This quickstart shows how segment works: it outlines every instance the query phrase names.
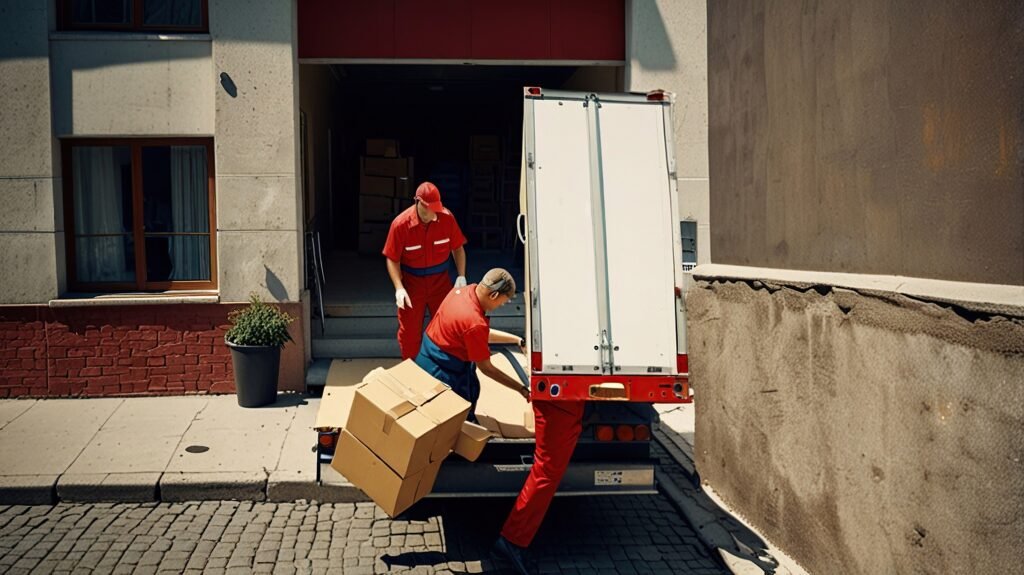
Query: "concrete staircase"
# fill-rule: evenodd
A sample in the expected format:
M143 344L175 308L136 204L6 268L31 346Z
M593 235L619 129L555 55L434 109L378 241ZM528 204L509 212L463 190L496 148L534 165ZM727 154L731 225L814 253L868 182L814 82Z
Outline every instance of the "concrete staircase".
M322 323L317 317L311 321L313 363L307 371L306 382L308 388L322 387L325 383L331 360L350 358L395 358L401 356L396 337L398 325L394 304L354 304L327 306L330 316ZM519 304L509 304L491 313L491 324L493 328L521 335L525 334L525 319L523 305Z

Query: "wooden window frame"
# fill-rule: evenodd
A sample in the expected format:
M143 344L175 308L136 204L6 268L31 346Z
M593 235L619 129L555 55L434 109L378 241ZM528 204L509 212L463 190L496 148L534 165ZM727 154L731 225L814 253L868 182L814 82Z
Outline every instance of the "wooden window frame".
M201 0L201 26L145 25L144 20L144 14L145 0L132 0L132 22L127 24L97 24L75 23L72 16L72 0L58 0L59 5L58 14L58 28L63 31L105 31L155 33L161 32L168 33L209 33L209 0Z
M68 283L71 290L83 293L157 292L176 290L218 290L215 174L213 137L183 137L179 138L74 138L61 140L63 184L63 204ZM159 281L151 282L147 280L143 203L144 195L142 164L142 149L148 147L167 147L172 146L205 146L207 153L207 170L210 264L210 281ZM98 146L125 146L130 148L131 154L132 233L135 247L135 281L110 283L78 282L76 263L74 217L75 213L72 150L77 147L94 147ZM156 235L177 235L161 232ZM189 233L185 235L203 235Z

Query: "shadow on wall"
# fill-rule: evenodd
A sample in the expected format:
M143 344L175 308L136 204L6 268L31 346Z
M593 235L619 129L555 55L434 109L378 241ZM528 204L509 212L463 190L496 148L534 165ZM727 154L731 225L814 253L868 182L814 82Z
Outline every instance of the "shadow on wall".
M675 57L672 43L661 12L657 2L635 0L632 4L631 14L632 18L630 29L632 37L627 43L627 47L632 49L629 59L636 61L641 69L653 71L671 71L677 69L677 61Z
M287 289L277 275L265 265L265 281L267 289L276 300L280 302L284 302L291 301Z

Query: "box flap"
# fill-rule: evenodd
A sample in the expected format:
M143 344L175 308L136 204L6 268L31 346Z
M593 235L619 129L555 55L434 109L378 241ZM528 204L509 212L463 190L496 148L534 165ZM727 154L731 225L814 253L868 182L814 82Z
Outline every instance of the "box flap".
M466 421L462 423L461 429L453 451L469 461L476 461L482 453L486 444L492 436L491 431L480 425Z

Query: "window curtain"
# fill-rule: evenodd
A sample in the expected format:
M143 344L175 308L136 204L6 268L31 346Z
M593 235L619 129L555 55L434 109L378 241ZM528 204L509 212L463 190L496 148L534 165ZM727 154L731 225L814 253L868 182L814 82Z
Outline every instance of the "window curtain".
M150 25L195 26L201 25L201 0L145 0L145 24Z
M72 18L74 22L84 24L124 24L131 23L131 12L132 0L74 0L72 6Z
M207 176L207 149L201 146L173 146L171 150L171 185L172 229L176 232L209 232L209 222ZM172 236L171 241L172 265L171 279L176 280L210 280L210 259L209 236Z
M121 165L120 158L115 157L115 147L75 147L73 151L73 174L76 245L76 270L79 280L86 282L107 282L130 281L134 277L126 276L126 236L131 230L124 230L122 183L120 171ZM94 234L120 234L115 235L83 238L79 236Z

